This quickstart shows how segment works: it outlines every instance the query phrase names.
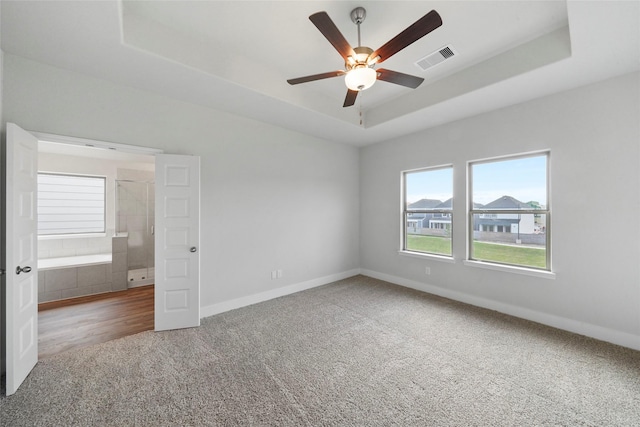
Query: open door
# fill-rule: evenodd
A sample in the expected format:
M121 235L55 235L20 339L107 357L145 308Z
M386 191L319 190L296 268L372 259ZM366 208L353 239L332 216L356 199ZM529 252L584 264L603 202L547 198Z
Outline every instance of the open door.
M199 231L200 225L200 158L195 156L156 154L156 161L155 276L155 331L200 326L200 317Z
M6 308L6 395L14 394L38 361L37 308L38 277L37 264L37 155L38 141L36 137L12 123L7 123L6 154Z

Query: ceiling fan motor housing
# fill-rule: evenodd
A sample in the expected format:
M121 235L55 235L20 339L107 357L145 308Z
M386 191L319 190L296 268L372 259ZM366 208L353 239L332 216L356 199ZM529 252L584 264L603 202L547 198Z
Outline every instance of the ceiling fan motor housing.
M345 64L346 71L356 68L369 67L373 68L375 64L369 64L368 60L373 51L371 48L364 46L359 46L353 49L356 57L349 56Z

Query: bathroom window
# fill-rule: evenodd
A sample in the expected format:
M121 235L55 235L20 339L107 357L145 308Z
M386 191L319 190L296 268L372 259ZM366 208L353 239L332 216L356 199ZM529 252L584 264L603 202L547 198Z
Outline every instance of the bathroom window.
M106 177L73 175L38 173L38 235L59 235L105 233L105 195Z

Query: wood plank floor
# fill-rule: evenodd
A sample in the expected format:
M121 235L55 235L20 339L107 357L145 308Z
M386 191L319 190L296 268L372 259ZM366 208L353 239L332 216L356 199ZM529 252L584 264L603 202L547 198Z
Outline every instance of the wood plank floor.
M39 304L38 320L39 324L38 342L39 348L39 358L43 358L75 348L83 347L115 339L148 330L154 330L154 286L150 285L127 290Z

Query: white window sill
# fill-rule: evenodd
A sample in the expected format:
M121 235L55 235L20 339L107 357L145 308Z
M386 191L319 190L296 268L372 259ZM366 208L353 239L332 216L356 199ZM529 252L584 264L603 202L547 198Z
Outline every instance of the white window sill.
M107 237L107 233L93 233L89 234L69 234L47 235L39 235L37 240L58 240L63 239L86 238Z
M548 279L552 279L552 280L556 278L556 274L552 272L548 271L538 270L515 266L509 266L480 261L470 260L463 260L463 265L477 268L481 268L512 273Z
M452 257L441 255L431 254L401 250L398 251L399 255L405 256L427 260L432 260L441 262L454 263L457 261Z

